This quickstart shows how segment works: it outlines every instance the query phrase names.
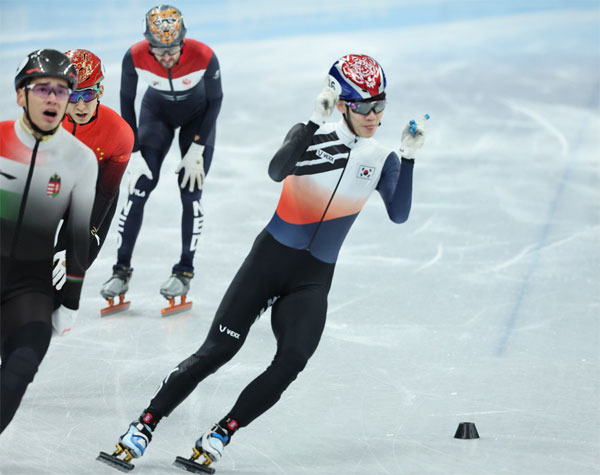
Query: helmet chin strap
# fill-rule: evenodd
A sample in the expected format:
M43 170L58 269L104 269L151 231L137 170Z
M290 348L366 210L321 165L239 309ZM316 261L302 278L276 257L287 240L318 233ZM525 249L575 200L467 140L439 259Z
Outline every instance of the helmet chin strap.
M348 105L346 105L346 113L343 114L344 122L345 120L346 124L351 132L357 137L358 137L358 135L355 130L350 120L350 110Z
M45 131L39 128L33 121L28 111L29 107L28 96L28 89L25 94L26 102L26 107L23 107L25 114L25 116L30 126L33 130L35 132L43 137L49 136L54 134L58 129L60 127L63 120L66 115L66 110L58 124L55 128L49 131Z

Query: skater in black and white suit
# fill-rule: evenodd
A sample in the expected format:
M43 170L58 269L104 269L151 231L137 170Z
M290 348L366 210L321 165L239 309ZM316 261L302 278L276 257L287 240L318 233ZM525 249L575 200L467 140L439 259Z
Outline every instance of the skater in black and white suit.
M120 445L134 457L140 457L144 452L160 419L169 415L196 387L205 377L214 372L233 357L242 346L252 325L266 308L271 307L271 324L277 343L277 351L269 367L242 391L232 409L216 424L196 441L197 461L206 466L220 459L224 448L238 429L247 426L276 403L286 389L304 368L318 345L326 321L327 299L339 250L349 229L371 193L378 190L391 220L400 224L408 219L411 205L414 152L424 144L423 123L410 123L403 131L401 158L393 151L380 145L372 138L381 122L385 106L385 77L381 65L366 55L346 55L330 68L327 85L317 98L314 113L308 123L294 125L270 163L269 176L276 181L284 181L281 197L272 219L258 236L249 254L231 283L219 307L205 341L199 350L183 361L169 374L148 406L120 439ZM343 115L337 123L326 123L327 119L336 107ZM178 458L179 464L189 466L197 462Z

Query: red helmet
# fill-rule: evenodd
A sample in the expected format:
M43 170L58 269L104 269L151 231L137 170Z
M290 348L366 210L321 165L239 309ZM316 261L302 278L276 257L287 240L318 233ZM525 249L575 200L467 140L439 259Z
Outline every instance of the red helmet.
M78 75L78 81L77 88L82 89L91 87L100 82L104 79L103 73L103 69L101 61L94 53L84 49L73 49L75 50L70 50L65 53L69 58L77 71Z

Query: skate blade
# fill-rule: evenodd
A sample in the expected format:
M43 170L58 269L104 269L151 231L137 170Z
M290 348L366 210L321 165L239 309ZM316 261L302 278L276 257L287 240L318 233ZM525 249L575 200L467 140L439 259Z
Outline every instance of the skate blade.
M124 294L119 296L119 302L115 304L113 299L110 298L106 299L108 302L108 307L100 309L101 317L128 310L130 306L130 301L124 302Z
M118 458L118 456L114 454L109 454L104 452L100 452L96 460L105 463L118 470L124 472L128 472L134 469L135 467L133 464L122 459Z
M169 306L161 309L161 316L167 316L183 312L189 310L192 306L192 301L186 301L186 295L182 295L180 303L175 303L175 298L171 297L165 297L169 302Z
M174 465L185 470L189 472L196 473L204 473L213 474L215 473L215 469L205 465L195 462L191 459L187 459L181 456L177 456L173 464Z

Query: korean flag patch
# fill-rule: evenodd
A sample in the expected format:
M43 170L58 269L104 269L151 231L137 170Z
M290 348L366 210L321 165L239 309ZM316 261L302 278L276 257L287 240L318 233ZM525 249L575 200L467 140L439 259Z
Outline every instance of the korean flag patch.
M361 165L359 168L358 174L358 178L367 179L371 179L375 171L375 168Z

